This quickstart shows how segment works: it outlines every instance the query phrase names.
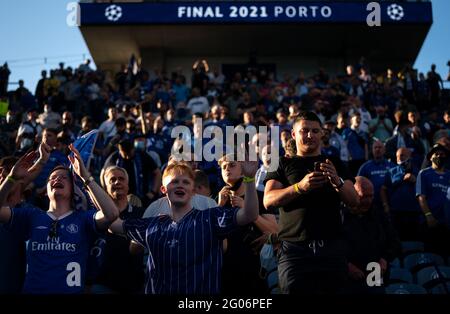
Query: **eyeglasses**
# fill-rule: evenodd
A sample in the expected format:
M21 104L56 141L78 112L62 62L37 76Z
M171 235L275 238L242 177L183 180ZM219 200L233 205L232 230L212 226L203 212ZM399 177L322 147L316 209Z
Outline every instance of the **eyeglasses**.
M55 239L58 235L58 220L54 220L52 223L51 227L50 228L49 234L48 236L53 239L54 237Z

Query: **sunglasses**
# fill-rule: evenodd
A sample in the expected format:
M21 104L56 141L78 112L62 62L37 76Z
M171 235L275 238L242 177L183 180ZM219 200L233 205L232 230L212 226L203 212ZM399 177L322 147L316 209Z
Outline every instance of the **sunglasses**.
M49 233L49 237L53 239L57 237L58 235L58 220L54 220L51 225Z

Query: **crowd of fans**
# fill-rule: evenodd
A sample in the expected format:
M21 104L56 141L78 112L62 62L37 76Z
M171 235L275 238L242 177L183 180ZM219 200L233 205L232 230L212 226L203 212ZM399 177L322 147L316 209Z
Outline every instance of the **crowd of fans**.
M342 74L332 75L320 68L317 74L279 77L255 66L229 77L209 68L204 60L195 63L189 82L180 68L170 74L160 70L135 72L126 65L117 73L92 69L88 61L75 69L63 65L47 74L44 70L33 94L21 80L16 91L7 91L9 72L7 63L0 68L0 101L8 105L0 107L0 203L10 210L0 210L0 251L0 292L38 292L141 293L145 290L149 293L185 293L266 294L269 289L261 272L260 251L264 244L282 251L279 268L282 291L288 293L308 292L365 291L366 264L370 262L380 262L384 274L393 259L400 256L399 241L424 241L427 251L449 257L450 232L450 97L433 65L425 75L407 65L401 72L372 73L367 63L349 65ZM222 256L202 261L201 272L193 274L192 280L221 273L220 287L210 283L198 287L185 284L174 288L171 274L178 270L156 265L145 268L145 264L168 257L158 251L163 248L143 240L156 217L175 216L176 210L168 186L178 176L193 179L192 207L199 211L215 208L244 208L253 195L250 177L255 175L259 214L254 219L249 210L237 214L239 228L226 233L215 225L210 227L220 234L220 246L214 245L213 253L223 250L223 268L212 271L216 264L222 266ZM73 209L71 190L67 191L72 173L66 169L70 164L84 185L89 204L98 209L71 217L66 228L72 236L79 231L77 223L82 222L82 238L77 238L86 248L78 258L84 272L82 285L75 276L64 286L46 284L60 280L53 274L36 272L36 264L49 262L51 255L37 257L36 251L51 251L51 247L66 244L52 241L58 237L45 234L46 219L61 220ZM237 161L229 153L219 160L193 159L181 164L170 153L185 143L193 148L207 127L239 126L278 126L281 146L276 148L270 134L257 134L247 141L259 154L258 172L252 173L252 165ZM97 128L99 133L88 170L70 143ZM324 193L341 195L320 204L337 208L338 214L324 211L311 215L315 192L303 199L315 183L320 190L327 183ZM322 249L340 250L342 241L345 251L345 272L330 268L318 258ZM309 141L295 135L296 130L313 141L316 136L320 143L318 165L302 159L310 156L301 150ZM194 248L204 253L203 240L193 237L194 255L181 264L199 260ZM280 154L280 166L276 172L267 171L274 150ZM192 131L174 139L171 130L183 125ZM206 219L198 213L188 221L204 225ZM303 175L313 181L316 174L317 182L308 186L301 184ZM211 217L223 216L228 222L230 213L215 210ZM48 246L30 240L39 232ZM302 266L302 270L292 275L291 262ZM306 208L304 213L295 215L297 203ZM112 223L111 230L130 238L103 231ZM76 271L68 263L61 272ZM291 174L294 168L305 172L300 176ZM59 225L53 222L50 229L57 233ZM40 275L48 283L35 284ZM332 279L341 286L327 286ZM306 247L294 246L289 243L305 243ZM225 139L214 138L225 147ZM30 228L28 217L36 217ZM163 220L161 228L172 228ZM24 285L26 261L29 268ZM118 227L116 219L126 221ZM190 152L182 152L187 157L192 157Z

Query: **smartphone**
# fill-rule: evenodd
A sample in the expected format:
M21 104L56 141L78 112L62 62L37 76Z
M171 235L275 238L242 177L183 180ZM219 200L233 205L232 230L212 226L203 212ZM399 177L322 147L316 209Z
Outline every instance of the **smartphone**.
M315 162L314 165L314 171L317 172L322 172L322 170L320 168L320 164L322 163L318 162Z

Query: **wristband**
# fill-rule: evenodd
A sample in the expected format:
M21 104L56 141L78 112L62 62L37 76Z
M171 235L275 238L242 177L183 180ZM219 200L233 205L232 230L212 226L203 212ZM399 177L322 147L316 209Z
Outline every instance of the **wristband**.
M46 161L44 161L40 159L41 160L38 160L37 164L44 166L46 163Z
M248 183L255 182L255 178L254 177L250 177L244 176L243 181L243 183Z
M298 185L300 183L297 183L293 185L294 189L294 191L298 194L302 194L302 193Z
M10 183L15 183L17 181L13 176L9 175L7 177L7 181L12 182Z
M340 177L339 178L339 183L336 187L336 189L340 190L344 185L345 184L344 180Z
M91 182L95 181L93 176L89 176L88 179L84 180L83 178L83 184L85 187L86 188L88 187Z
M432 216L432 213L429 211L423 214L427 217L430 216Z

